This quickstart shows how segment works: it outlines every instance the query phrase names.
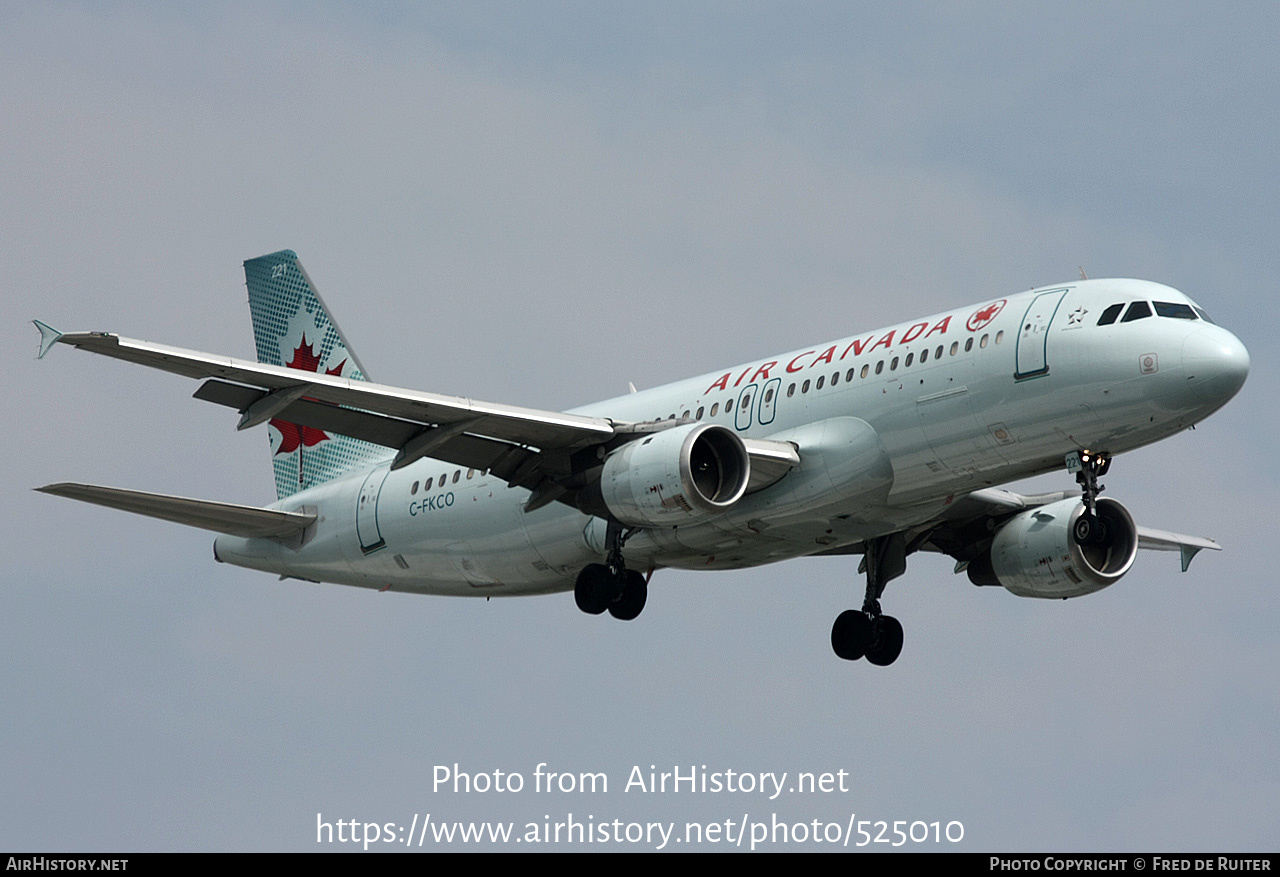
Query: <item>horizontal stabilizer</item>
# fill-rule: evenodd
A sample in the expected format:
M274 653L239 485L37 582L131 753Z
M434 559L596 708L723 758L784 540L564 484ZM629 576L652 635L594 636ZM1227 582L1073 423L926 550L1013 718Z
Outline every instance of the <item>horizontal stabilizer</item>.
M41 492L96 504L230 535L248 538L280 538L300 533L317 519L314 514L269 509L101 486L73 483L55 483L35 489Z

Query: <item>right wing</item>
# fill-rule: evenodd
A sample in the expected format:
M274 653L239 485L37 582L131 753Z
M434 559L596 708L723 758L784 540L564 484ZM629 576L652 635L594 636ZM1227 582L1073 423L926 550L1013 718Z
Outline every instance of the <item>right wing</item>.
M1079 491L1065 491L1031 495L1022 495L1000 488L985 488L970 493L957 499L938 520L932 522L918 534L918 547L923 550L937 550L959 559L972 552L974 546L989 538L991 532L1008 518L1020 512L1079 495ZM1212 539L1169 532L1137 525L1138 545L1140 549L1180 552L1182 571L1186 571L1192 559L1202 550L1222 550L1222 546Z
M1139 548L1143 549L1163 551L1179 551L1183 573L1187 570L1192 559L1203 549L1222 550L1221 546L1215 541L1211 539L1175 533L1138 526Z

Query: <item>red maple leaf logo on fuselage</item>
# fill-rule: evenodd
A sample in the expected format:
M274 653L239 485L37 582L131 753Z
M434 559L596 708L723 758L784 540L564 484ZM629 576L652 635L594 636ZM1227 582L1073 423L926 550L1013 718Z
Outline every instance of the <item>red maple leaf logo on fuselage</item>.
M302 446L310 447L330 438L324 431L313 427L303 426L273 418L269 423L282 433L282 442L275 455L290 453ZM286 364L287 367L315 373L319 370L320 360L312 345L308 343L304 333L300 345L295 349L292 360ZM333 369L327 369L324 374L339 376L346 364L346 359Z
M1007 301L1003 299L999 301L986 306L980 309L971 315L968 320L966 326L971 331L976 331L986 325L998 315Z

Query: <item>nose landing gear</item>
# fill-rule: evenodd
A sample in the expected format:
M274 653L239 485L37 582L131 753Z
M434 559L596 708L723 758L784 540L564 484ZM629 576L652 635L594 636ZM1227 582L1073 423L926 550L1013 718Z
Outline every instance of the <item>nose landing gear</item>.
M1066 458L1068 472L1075 472L1077 483L1081 485L1084 510L1072 525L1072 537L1078 545L1085 546L1107 544L1108 532L1105 523L1097 516L1097 497L1106 488L1097 481L1109 470L1111 459L1109 453L1084 450L1071 453Z

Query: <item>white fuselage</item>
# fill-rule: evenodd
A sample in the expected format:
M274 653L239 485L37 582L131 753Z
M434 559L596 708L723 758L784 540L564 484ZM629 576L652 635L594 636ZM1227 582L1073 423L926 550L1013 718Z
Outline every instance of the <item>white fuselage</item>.
M641 529L625 543L630 567L737 568L826 551L929 522L960 494L1060 468L1066 454L1081 448L1121 453L1171 435L1208 416L1234 395L1248 369L1248 353L1230 332L1185 311L1191 300L1169 287L1138 280L1091 280L1036 290L739 365L733 368L587 406L573 411L621 421L702 420L735 429L742 437L793 442L802 462L776 484L742 498L730 511L679 527ZM390 472L389 459L381 466L292 495L274 507L317 512L317 521L293 547L269 539L217 538L215 554L225 562L306 579L423 593L466 595L515 595L570 590L579 569L605 556L605 522L556 502L525 514L528 490L512 489L492 475L429 459ZM1181 317L1158 314L1123 322L1130 302L1178 304ZM1100 316L1117 303L1125 306L1109 325L1098 325Z

